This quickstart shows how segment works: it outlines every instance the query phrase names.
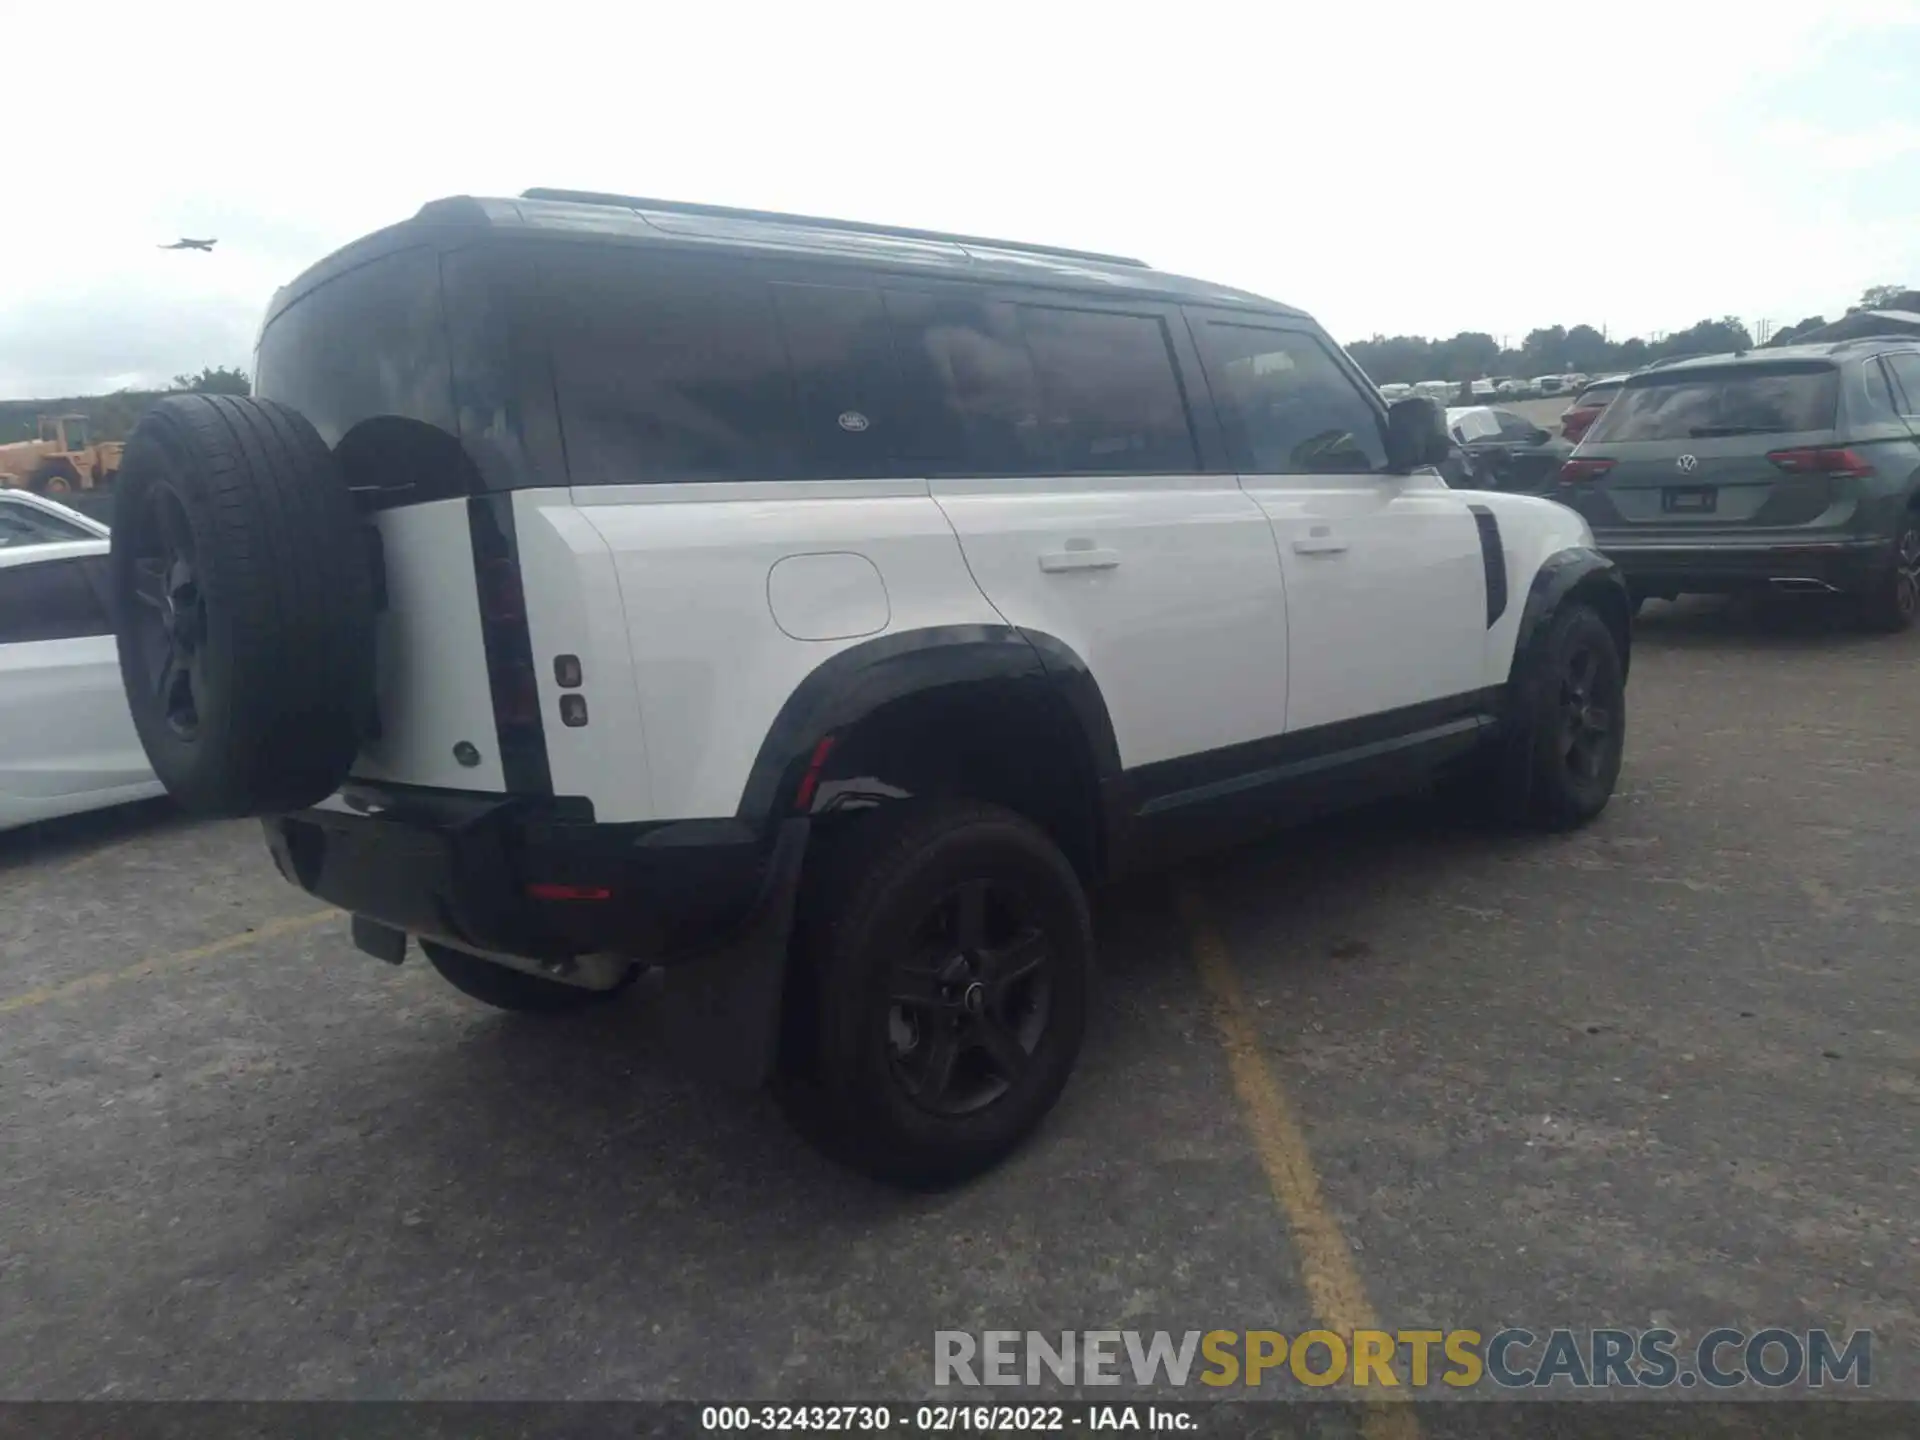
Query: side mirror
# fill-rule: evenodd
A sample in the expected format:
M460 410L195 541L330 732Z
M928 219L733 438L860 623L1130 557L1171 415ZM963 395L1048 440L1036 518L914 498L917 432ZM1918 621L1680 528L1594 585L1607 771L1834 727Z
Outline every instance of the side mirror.
M1446 460L1451 447L1442 412L1434 402L1424 397L1410 397L1391 403L1387 412L1386 445L1388 469L1396 473L1407 473L1423 465L1438 465Z

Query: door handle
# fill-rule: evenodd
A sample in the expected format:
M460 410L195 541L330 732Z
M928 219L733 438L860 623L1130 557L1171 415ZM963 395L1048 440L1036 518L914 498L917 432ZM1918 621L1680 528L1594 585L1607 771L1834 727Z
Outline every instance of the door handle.
M1292 548L1295 553L1304 555L1344 553L1350 547L1347 541L1331 536L1311 536L1292 541Z
M1096 570L1116 568L1120 562L1119 552L1111 549L1097 548L1070 548L1064 550L1042 553L1039 557L1040 568L1045 572L1052 573L1076 570Z

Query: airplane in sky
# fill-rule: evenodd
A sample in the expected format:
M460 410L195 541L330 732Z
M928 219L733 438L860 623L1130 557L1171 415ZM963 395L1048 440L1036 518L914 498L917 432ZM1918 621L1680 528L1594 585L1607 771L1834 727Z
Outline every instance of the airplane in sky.
M217 239L196 239L182 238L169 245L162 245L156 248L168 250L191 250L211 252L217 243Z

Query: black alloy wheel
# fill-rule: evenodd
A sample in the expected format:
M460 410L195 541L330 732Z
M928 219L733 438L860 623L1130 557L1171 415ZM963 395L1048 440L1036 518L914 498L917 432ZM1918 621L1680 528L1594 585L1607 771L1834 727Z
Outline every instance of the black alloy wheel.
M1909 625L1920 613L1920 524L1908 523L1902 530L1895 543L1894 607L1898 615Z
M1560 754L1570 776L1586 784L1601 779L1615 746L1614 732L1619 714L1619 695L1602 693L1611 687L1604 685L1602 664L1595 648L1588 643L1573 647L1565 658L1560 685Z
M133 526L138 536L131 596L138 607L131 620L136 639L136 651L159 708L176 737L189 741L198 736L205 685L202 665L208 630L204 597L201 590L191 529L180 498L167 486L155 486L148 492L144 518Z
M893 965L886 1018L890 1072L914 1103L939 1116L960 1116L993 1104L1025 1075L1050 1019L1052 945L1039 920L1013 889L986 879L970 879L940 898L925 916L912 948Z

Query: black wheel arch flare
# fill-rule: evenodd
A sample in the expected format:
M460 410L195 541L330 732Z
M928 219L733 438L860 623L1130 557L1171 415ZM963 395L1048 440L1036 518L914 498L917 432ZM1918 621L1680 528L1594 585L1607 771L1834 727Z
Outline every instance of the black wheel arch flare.
M1103 812L1096 818L1104 842L1111 842L1122 822L1122 779L1118 747L1109 713L1091 670L1073 648L1052 635L1002 624L965 624L922 628L884 635L837 652L814 669L791 692L767 731L745 784L736 814L740 820L762 827L791 812L821 741L851 728L884 705L930 691L980 682L1030 683L1036 703L1061 706L1084 743Z
M1520 614L1509 678L1517 676L1545 633L1552 618L1571 597L1593 597L1619 641L1622 678L1626 678L1630 657L1632 607L1625 581L1614 562L1590 546L1574 546L1550 554L1536 570Z

